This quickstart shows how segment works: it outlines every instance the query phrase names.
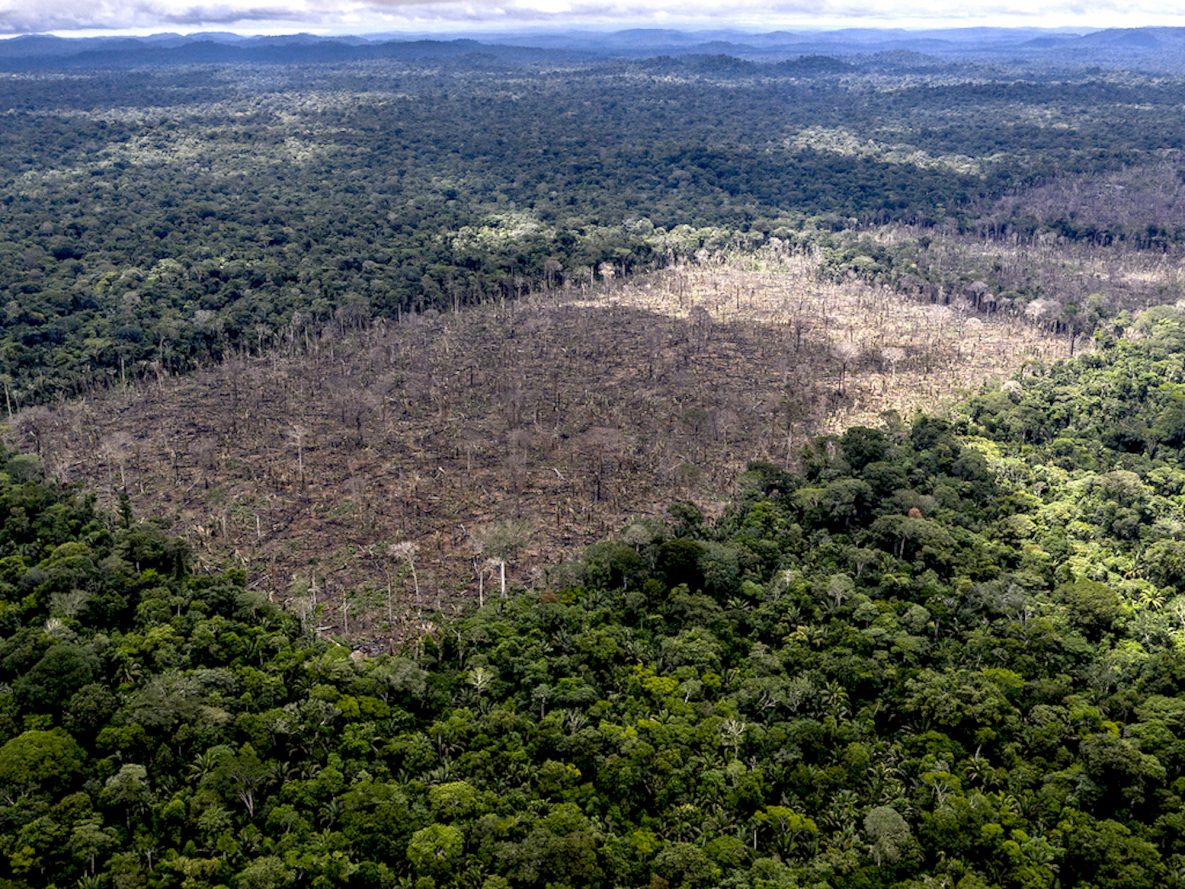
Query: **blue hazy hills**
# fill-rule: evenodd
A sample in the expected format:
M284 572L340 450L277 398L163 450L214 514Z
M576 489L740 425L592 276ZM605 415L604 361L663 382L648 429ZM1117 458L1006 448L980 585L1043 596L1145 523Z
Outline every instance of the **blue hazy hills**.
M804 57L828 57L838 62L872 58L906 58L939 62L964 60L1136 66L1163 69L1185 67L1185 28L1109 29L1084 33L1030 29L977 28L924 30L880 29L753 33L737 30L688 31L669 29L638 28L614 31L552 30L471 33L443 38L437 35L391 33L350 36L283 35L275 36L243 36L224 32L73 38L34 34L0 40L0 68L8 70L201 64L290 64L363 61L372 59L517 61L706 56L726 55L750 61L781 62Z

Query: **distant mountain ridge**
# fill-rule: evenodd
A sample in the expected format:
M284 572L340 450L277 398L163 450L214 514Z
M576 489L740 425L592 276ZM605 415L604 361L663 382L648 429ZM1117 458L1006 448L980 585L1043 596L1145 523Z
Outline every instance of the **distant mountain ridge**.
M459 59L476 53L495 61L510 62L610 58L639 58L729 55L744 60L782 62L799 58L824 56L839 59L910 53L943 60L1034 60L1069 64L1132 65L1177 68L1185 65L1185 28L1108 29L1084 33L1031 29L974 28L913 31L897 29L844 29L835 31L750 33L738 30L691 31L639 28L608 32L571 30L470 33L464 35L394 34L323 36L308 34L245 36L222 32L74 38L35 34L0 40L0 69L16 70L64 67L111 67L192 64L293 64L345 62L378 59Z
M308 64L391 59L422 60L458 58L480 54L506 61L525 61L555 54L535 47L485 44L466 38L445 40L421 39L376 42L356 37L323 38L309 35L240 38L233 35L196 34L191 37L145 38L60 38L37 35L0 41L0 69L89 68L202 64Z

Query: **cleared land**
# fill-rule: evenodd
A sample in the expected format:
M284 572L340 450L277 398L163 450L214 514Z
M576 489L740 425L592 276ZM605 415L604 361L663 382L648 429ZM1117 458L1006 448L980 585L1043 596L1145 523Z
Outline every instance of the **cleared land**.
M519 566L555 564L584 545L685 497L714 513L730 493L740 470L752 458L786 462L807 435L876 420L885 409L906 413L1017 370L1026 362L1063 356L1069 345L1018 320L975 317L956 308L924 304L862 283L821 281L811 257L766 253L687 265L629 281L546 292L445 316L432 313L317 338L297 353L238 358L189 377L169 378L63 406L29 410L14 417L8 439L39 454L57 477L83 480L110 497L125 486L138 512L166 516L209 563L238 560L268 594L285 599L323 627L378 637L401 634L425 611L498 590L498 560L505 559L511 585L533 580Z
M1023 228L1026 221L1038 221L1064 232L1074 232L1084 241L1104 244L1122 240L1149 248L1166 247L1180 241L1180 234L1185 228L1185 154L1169 150L1149 162L1098 175L1068 175L1056 177L1044 185L999 199L985 214L985 222L998 224L1007 222Z
M961 297L979 303L984 311L994 308L1004 312L1024 312L1032 323L1054 330L1058 321L1065 321L1064 307L1076 303L1085 314L1096 304L1112 312L1121 310L1138 311L1153 305L1175 303L1185 291L1185 262L1180 251L1137 249L1128 243L1103 246L1080 241L1068 241L1049 232L1032 240L978 237L948 233L928 238L933 233L914 228L891 226L873 232L878 243L900 251L918 266L920 274L918 291L937 289L957 301ZM973 282L981 282L987 290L975 295ZM925 250L917 247L924 238Z

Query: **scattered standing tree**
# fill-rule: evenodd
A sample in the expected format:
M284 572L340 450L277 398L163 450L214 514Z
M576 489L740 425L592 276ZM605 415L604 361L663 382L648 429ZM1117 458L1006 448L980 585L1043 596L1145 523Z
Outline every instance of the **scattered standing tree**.
M525 543L527 530L523 523L519 521L508 520L487 525L480 529L475 536L479 551L487 556L489 561L499 571L500 598L505 599L507 595L507 579L506 572L507 564L518 552Z
M298 460L298 484L303 491L305 487L304 458L304 447L306 439L309 433L308 427L302 423L293 423L288 432L289 438L296 447Z
M833 352L840 365L840 371L838 389L838 393L841 398L846 395L847 374L850 367L860 356L860 347L854 343L848 342L840 342L833 347Z
M388 555L397 560L403 561L408 567L413 583L414 600L418 616L422 611L422 604L420 596L420 591L415 563L415 559L418 552L418 546L412 541L403 541L392 544L388 547Z

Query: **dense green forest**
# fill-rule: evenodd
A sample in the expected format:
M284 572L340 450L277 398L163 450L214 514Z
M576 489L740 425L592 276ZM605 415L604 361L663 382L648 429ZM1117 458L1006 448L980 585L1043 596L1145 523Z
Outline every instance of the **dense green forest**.
M722 56L591 62L505 61L474 54L423 62L375 61L333 65L90 69L34 74L0 74L0 376L8 410L147 375L182 372L238 349L293 348L328 325L347 327L420 309L442 309L651 267L707 249L758 244L772 237L836 248L839 273L870 271L866 249L842 258L849 245L832 233L888 223L1031 237L1046 230L1068 238L1109 238L1164 250L1181 240L1181 226L1134 227L1020 206L1002 214L990 202L1059 177L1091 177L1170 158L1185 145L1185 84L1179 78L1096 72L1082 79L972 63L916 66L884 57L848 62L818 57L763 65Z
M710 524L690 504L673 504L664 522L638 522L560 571L554 585L438 624L400 656L354 657L343 645L317 639L233 574L192 575L183 545L130 513L100 514L82 491L48 486L32 456L5 454L0 485L0 885L8 887L526 887L928 887L1179 886L1185 878L1185 473L1185 311L1165 307L1106 331L1093 354L1028 374L965 403L949 421L923 416L811 442L796 473L754 464L731 511Z

